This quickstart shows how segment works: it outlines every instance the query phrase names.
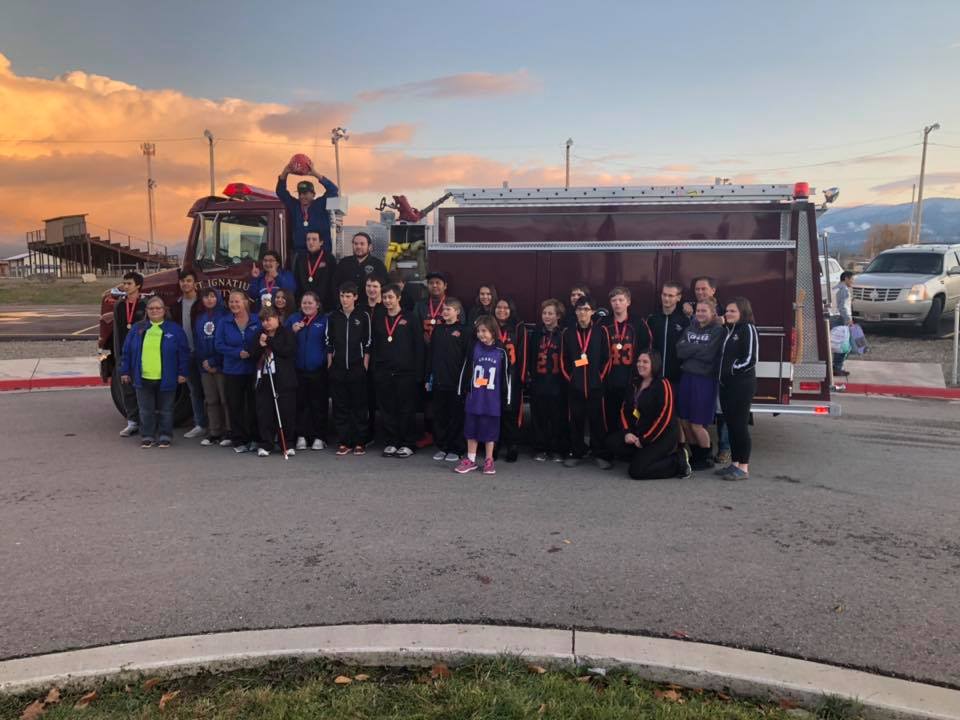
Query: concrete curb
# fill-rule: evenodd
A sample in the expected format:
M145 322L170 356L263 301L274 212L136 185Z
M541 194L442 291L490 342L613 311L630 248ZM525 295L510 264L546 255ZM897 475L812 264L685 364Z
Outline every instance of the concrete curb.
M75 376L73 377L28 378L0 380L0 392L11 391L26 391L48 389L71 389L102 386L107 386L99 376Z
M647 679L771 699L788 699L812 709L825 694L852 699L863 703L867 717L889 719L957 720L960 716L960 691L795 659L701 643L617 634L500 626L441 624L389 624L325 626L233 632L179 637L112 645L0 662L0 694L45 690L54 684L62 688L88 685L107 678L147 673L160 676L188 675L203 669L217 671L256 666L278 658L326 657L362 665L426 665L440 659L453 663L470 657L512 654L545 664L584 664L607 667L625 666Z
M861 383L846 383L844 391L837 394L880 395L887 395L912 398L956 400L960 398L960 388L942 388Z

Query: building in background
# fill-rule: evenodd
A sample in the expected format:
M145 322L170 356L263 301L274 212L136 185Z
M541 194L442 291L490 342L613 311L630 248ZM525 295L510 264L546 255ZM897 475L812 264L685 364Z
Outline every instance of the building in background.
M55 277L61 277L61 265L58 259L50 255L43 253L26 252L11 256L0 261L0 276L15 277L27 277L43 275L51 275Z

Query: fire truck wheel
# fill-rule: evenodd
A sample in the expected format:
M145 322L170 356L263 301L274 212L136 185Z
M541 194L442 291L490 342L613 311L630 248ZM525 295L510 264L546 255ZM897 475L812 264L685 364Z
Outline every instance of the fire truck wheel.
M110 388L112 400L116 408L122 416L126 416L121 387L120 375L116 363L114 363L111 379Z

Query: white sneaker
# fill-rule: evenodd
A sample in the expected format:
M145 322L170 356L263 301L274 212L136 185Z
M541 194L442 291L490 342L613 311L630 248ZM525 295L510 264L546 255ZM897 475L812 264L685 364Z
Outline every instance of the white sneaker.
M233 443L232 444L232 440L228 438L224 438L219 442L219 446L222 447L231 447Z
M267 457L271 454L270 453L269 451L263 448L258 448L257 453L258 457Z
M296 449L292 448L291 448L287 450L287 455L288 457L292 457L296 455Z
M413 450L406 446L402 446L395 452L395 457L402 458L407 458L413 455Z
M317 451L324 450L326 446L324 442L320 439L315 439L312 444L311 449Z
M188 439L192 439L200 436L206 434L206 428L198 425L195 425L192 429L184 433L183 437Z
M447 453L444 459L448 462L457 462L460 460L460 456L455 453Z
M446 456L445 452L441 450L442 451L439 451L433 455L433 460L437 461L441 461L445 460Z
M383 451L383 456L390 457L394 456L397 452L397 448L391 445L386 447Z
M122 437L129 437L135 434L139 431L139 424L128 420L126 427L118 433Z
M210 446L215 444L215 441L210 439L209 437L206 437L201 440L200 445L203 446Z
M248 446L244 444L242 444L235 447L234 448L235 453L239 454L248 452L250 450Z
M295 449L298 450L307 450L307 442L305 437L301 436L297 438Z

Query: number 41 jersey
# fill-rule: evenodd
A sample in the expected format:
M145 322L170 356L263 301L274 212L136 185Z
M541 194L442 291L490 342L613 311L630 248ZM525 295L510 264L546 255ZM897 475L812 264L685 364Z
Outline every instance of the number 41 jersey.
M509 395L509 378L505 375L506 363L506 355L504 349L496 345L487 346L478 341L474 346L470 363L463 368L470 373L464 378L467 394L465 409L467 413L477 415L500 416L503 399L503 391L506 383L507 399Z

